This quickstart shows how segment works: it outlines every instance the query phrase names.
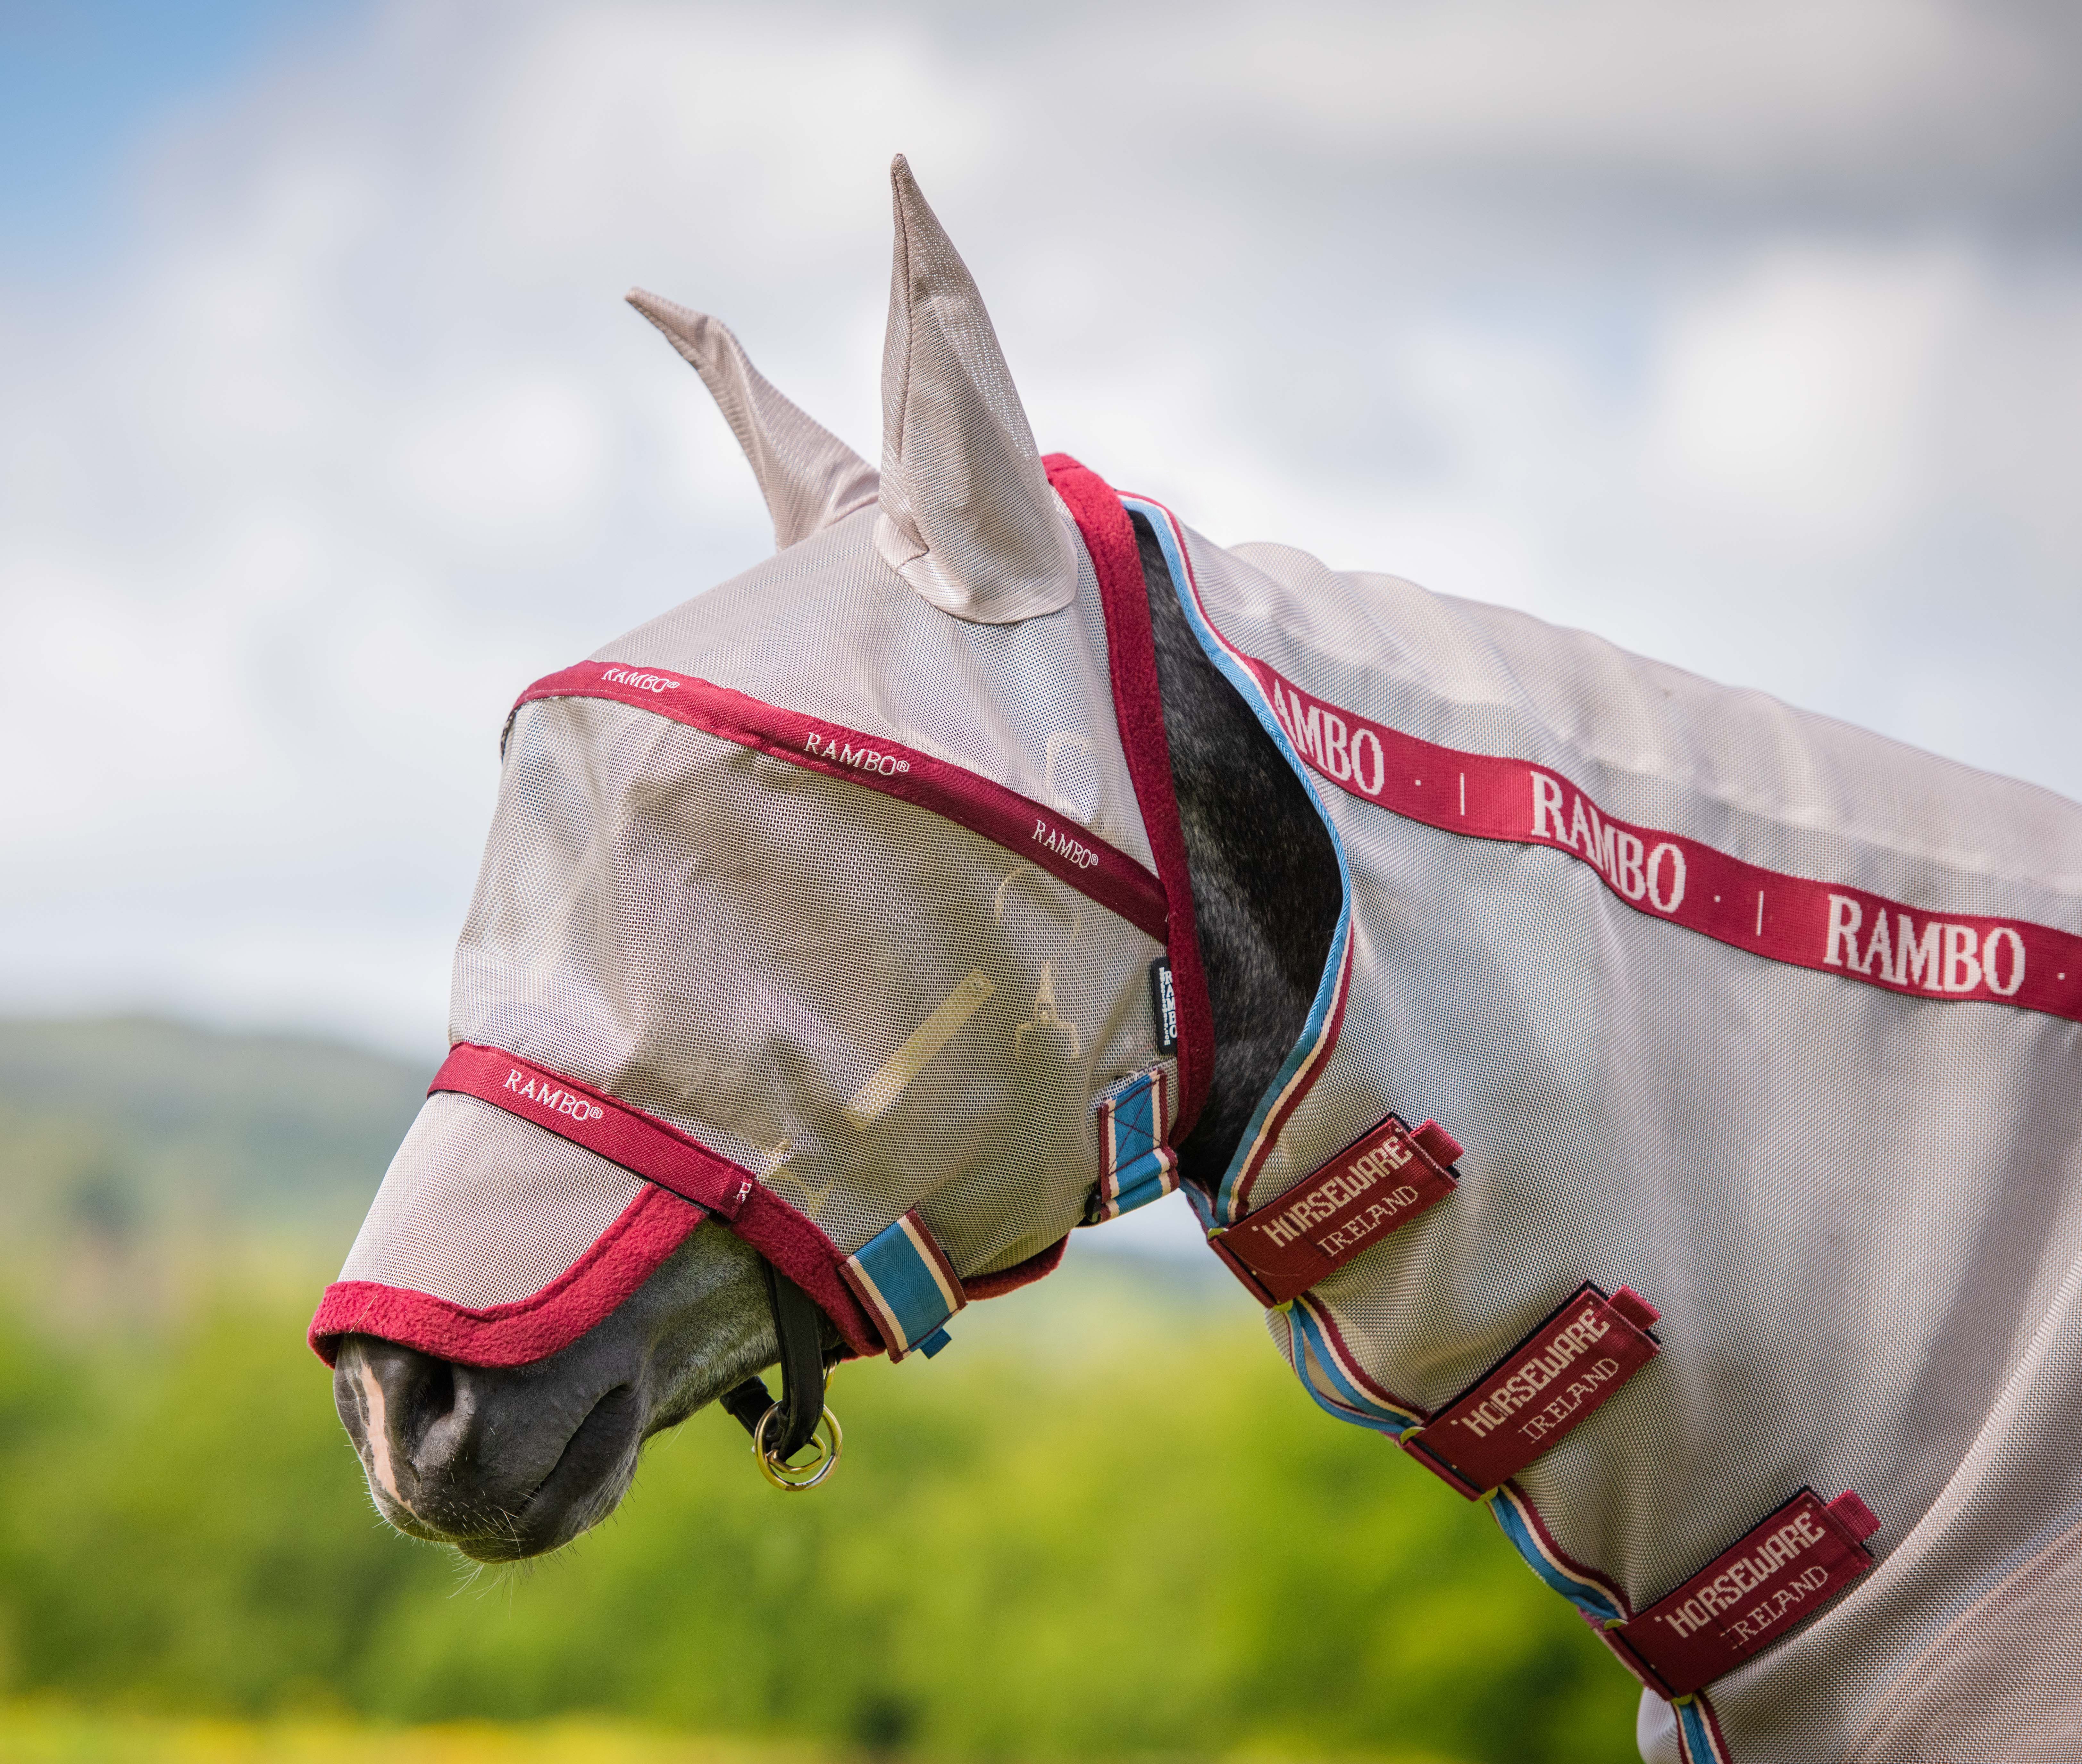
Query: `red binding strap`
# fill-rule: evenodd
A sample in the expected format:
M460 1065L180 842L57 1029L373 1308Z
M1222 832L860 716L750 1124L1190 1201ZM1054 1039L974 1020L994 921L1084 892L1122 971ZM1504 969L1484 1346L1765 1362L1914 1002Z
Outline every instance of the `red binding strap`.
M1095 569L1106 627L1108 659L1118 730L1169 911L1170 958L1178 1021L1179 1101L1170 1143L1182 1143L1199 1118L1211 1085L1214 1047L1212 1015L1197 937L1188 865L1163 721L1147 587L1134 529L1117 494L1100 477L1065 453L1044 458L1049 480L1076 521Z
M1245 657L1292 742L1313 769L1351 794L1433 827L1484 839L1541 844L1566 852L1592 867L1607 888L1631 907L1758 955L1924 999L2003 1003L2082 1022L2082 937L2029 921L1912 907L1858 889L1764 869L1691 838L1614 820L1557 770L1519 759L1460 751L1426 742L1312 695L1262 660Z
M599 697L648 711L808 769L904 800L968 829L1063 881L1161 943L1169 935L1166 890L1141 864L1056 810L973 773L879 735L871 736L810 714L771 705L704 680L668 671L588 661L554 673L524 690L516 705L558 697Z
M818 1225L762 1187L752 1173L660 1119L580 1082L502 1050L460 1042L453 1050L428 1089L472 1096L580 1145L722 1220L808 1294L828 1316L856 1354L881 1352L878 1332L837 1272L844 1257ZM628 1295L698 1221L672 1213L680 1230L630 1282L624 1269L604 1308L595 1291L584 1322L565 1316L546 1346L542 1327L472 1331L470 1320L483 1316L419 1295L363 1282L339 1283L329 1290L310 1331L312 1344L324 1358L339 1334L373 1332L478 1364L518 1364L563 1345ZM579 1268L521 1304L500 1307L494 1323L517 1324L521 1311L554 1301ZM654 1191L647 1189L578 1266L587 1266L638 1212ZM430 1341L425 1310L437 1311ZM395 1314L402 1303L412 1308L411 1319Z

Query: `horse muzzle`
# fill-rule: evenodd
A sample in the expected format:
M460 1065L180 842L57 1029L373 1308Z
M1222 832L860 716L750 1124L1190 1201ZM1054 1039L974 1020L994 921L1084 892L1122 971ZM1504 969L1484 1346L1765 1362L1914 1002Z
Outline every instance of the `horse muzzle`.
M450 1544L478 1561L516 1560L558 1548L611 1511L631 1480L645 1429L645 1405L634 1383L607 1376L575 1377L548 1361L513 1368L469 1367L373 1337L352 1336L341 1341L333 1378L336 1408L357 1451L380 1512L396 1529L429 1541Z

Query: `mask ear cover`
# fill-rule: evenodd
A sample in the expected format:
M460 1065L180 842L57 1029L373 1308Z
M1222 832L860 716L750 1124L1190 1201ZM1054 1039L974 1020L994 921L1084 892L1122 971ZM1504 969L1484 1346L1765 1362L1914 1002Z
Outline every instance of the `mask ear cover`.
M735 336L719 320L634 288L626 301L659 329L674 348L700 374L747 456L773 523L777 550L782 550L877 500L877 474L864 460L782 395L752 366Z
M975 283L900 155L891 168L896 234L883 377L883 448L875 544L884 558L923 599L958 618L983 624L1010 624L1064 608L1077 596L1077 561L1022 405Z

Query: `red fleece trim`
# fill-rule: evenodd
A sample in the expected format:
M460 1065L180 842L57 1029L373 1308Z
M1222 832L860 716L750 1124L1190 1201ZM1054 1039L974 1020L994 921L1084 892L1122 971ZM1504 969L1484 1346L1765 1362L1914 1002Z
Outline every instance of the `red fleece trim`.
M964 827L1056 877L1161 942L1168 937L1165 890L1139 862L1053 809L967 769L879 735L871 736L803 712L772 705L693 676L622 664L585 662L570 667L527 688L515 706L552 697L597 697L652 713L798 766L904 800Z
M1169 946L1178 1019L1179 1109L1170 1143L1182 1143L1199 1118L1211 1085L1214 1049L1211 1008L1198 941L1190 875L1162 716L1145 579L1132 522L1115 493L1103 480L1067 453L1045 457L1047 477L1079 526L1097 575L1108 635L1108 654L1118 728L1170 918Z
M819 1226L761 1186L750 1174L660 1118L521 1056L469 1043L457 1043L429 1088L472 1095L627 1168L698 1219L714 1215L816 1301L857 1355L880 1352L877 1332L837 1273L844 1257ZM543 1357L575 1340L636 1288L693 1227L690 1223L630 1278L634 1261L613 1263L619 1284L603 1303L580 1276L598 1257L603 1258L644 1197L642 1194L567 1273L529 1299L477 1312L424 1294L366 1282L341 1282L328 1289L309 1335L314 1347L329 1363L332 1357L321 1341L349 1332L374 1334L466 1363L513 1364ZM547 1081L554 1089L549 1097L512 1087L508 1075ZM599 1107L588 1114L565 1105L575 1098L590 1099ZM491 1320L501 1326L486 1335L472 1320ZM584 1299L566 1299L567 1283L588 1290ZM471 1358L472 1353L510 1354L512 1358Z
M967 1298L971 1301L998 1297L1039 1280L1056 1269L1064 1257L1068 1240L1067 1236L1037 1254L1005 1269L959 1282Z
M468 1366L509 1366L542 1358L576 1340L635 1291L703 1220L704 1210L663 1189L647 1183L613 1223L565 1274L526 1299L483 1308L470 1308L423 1292L370 1282L339 1282L327 1287L309 1330L309 1344L329 1366L335 1361L339 1337L352 1332L374 1336Z

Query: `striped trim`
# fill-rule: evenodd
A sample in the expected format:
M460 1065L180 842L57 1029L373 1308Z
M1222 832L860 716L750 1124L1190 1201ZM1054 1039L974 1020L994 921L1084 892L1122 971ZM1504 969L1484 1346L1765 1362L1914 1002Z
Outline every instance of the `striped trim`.
M914 1209L904 1215L841 1263L840 1272L880 1331L893 1362L917 1348L930 1357L946 1344L943 1324L967 1302L960 1281L946 1256Z
M1676 1700L1672 1706L1676 1716L1684 1764L1731 1764L1731 1757L1712 1707L1701 1695L1695 1694Z
M1111 1220L1174 1191L1178 1185L1176 1156L1165 1139L1170 1118L1168 1072L1161 1066L1139 1074L1101 1098L1098 1104L1102 1161L1100 1177L1087 1204L1085 1223L1094 1224Z
M1489 1503L1501 1527L1536 1574L1599 1625L1625 1621L1629 1615L1623 1598L1616 1590L1568 1557L1554 1541L1537 1513L1517 1490L1507 1482L1496 1491Z
M1341 1026L1351 969L1351 881L1343 846L1308 767L1292 744L1249 659L1224 639L1207 613L1180 528L1167 507L1147 498L1123 495L1123 507L1148 520L1164 554L1182 608L1204 651L1253 710L1270 738L1288 760L1320 815L1336 853L1342 890L1341 911L1323 973L1301 1035L1259 1101L1216 1196L1213 1210L1220 1223L1232 1223L1250 1210L1252 1186L1279 1134L1326 1066Z
M1350 1358L1330 1317L1304 1296L1270 1314L1285 1321L1289 1356L1306 1389L1317 1404L1335 1417L1397 1438L1423 1420L1422 1412L1395 1399L1372 1383Z

